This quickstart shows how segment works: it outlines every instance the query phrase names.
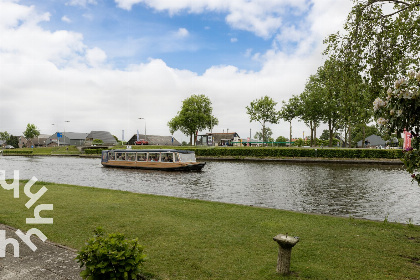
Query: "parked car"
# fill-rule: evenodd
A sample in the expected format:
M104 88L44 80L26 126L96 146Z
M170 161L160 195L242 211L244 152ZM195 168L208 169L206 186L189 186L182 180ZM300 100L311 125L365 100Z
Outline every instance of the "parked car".
M5 149L13 149L15 148L11 145L7 145L6 144Z
M148 145L148 141L147 141L144 139L139 139L139 141L137 141L136 140L135 145Z

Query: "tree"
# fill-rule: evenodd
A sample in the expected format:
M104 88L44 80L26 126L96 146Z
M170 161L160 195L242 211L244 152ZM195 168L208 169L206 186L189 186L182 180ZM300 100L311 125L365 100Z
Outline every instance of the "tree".
M290 141L285 137L283 136L279 136L276 140L276 142L282 142L280 143L276 143L277 146L286 146L286 142Z
M249 106L246 107L247 113L250 117L250 122L255 121L259 122L262 126L263 142L266 142L267 138L266 131L266 123L278 124L280 117L279 112L274 107L278 104L273 99L267 96L262 97L262 98L252 101Z
M345 32L342 34L338 33L330 35L325 41L328 45L325 53L332 54L338 57L345 57L347 61L351 61L353 67L357 66L358 70L366 80L368 86L367 90L373 97L372 101L391 85L402 73L406 73L411 65L419 65L420 51L420 0L378 0L360 1L354 0L354 5L344 26Z
M178 130L185 134L190 136L190 144L192 144L193 135L196 135L197 132L206 129L206 128L211 129L218 124L218 119L212 115L213 108L210 99L204 95L192 95L192 96L184 100L181 109L176 116L169 121L168 124L171 134ZM196 142L196 136L193 141Z
M19 146L19 138L16 136L10 135L10 137L8 141L7 140L7 144L8 144L16 148L20 147Z
M30 141L34 138L39 136L40 134L40 133L37 127L33 124L28 123L26 129L23 133L23 134L28 141Z
M2 140L6 142L7 143L9 141L10 137L9 133L6 131L4 132L0 132L0 140Z
M264 130L264 132L256 132L254 136L255 139L264 141L264 134L266 138L269 142L269 140L272 136L273 132L272 132L271 128L267 127Z
M405 130L410 133L412 147L407 147L405 150L403 160L407 171L411 173L412 178L420 184L420 113L420 72L411 71L408 76L400 79L395 82L393 89L390 88L382 98L376 98L373 104L376 119L378 124L382 131L390 135L397 131L397 135L403 133Z
M280 118L288 122L289 122L289 136L290 142L291 142L292 136L292 120L298 117L299 98L293 94L292 98L290 98L288 102L283 101L282 109L280 111ZM289 145L291 146L291 143Z

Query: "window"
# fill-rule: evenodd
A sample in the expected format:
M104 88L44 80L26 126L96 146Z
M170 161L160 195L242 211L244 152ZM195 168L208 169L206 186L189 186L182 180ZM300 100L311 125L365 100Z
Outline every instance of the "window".
M173 153L161 153L161 161L164 162L173 162Z
M193 153L181 153L179 154L180 158L180 161L183 162L194 162L196 161L195 156L195 154Z
M147 157L147 153L143 152L141 153L137 153L137 161L146 161Z
M127 161L135 161L136 159L136 154L133 152L129 153L127 153Z
M126 155L125 153L117 152L116 155L116 160L120 160L121 161L126 159Z
M115 160L115 153L113 152L109 152L109 160Z
M158 162L160 158L160 153L149 153L148 160L148 161L153 162Z

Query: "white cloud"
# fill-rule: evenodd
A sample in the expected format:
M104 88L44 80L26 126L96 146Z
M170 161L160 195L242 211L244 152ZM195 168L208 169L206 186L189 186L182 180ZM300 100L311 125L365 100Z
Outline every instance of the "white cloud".
M189 31L185 28L179 28L177 32L175 33L175 37L182 38L188 37L189 35Z
M230 41L231 43L235 43L239 41L238 40L237 38L231 38Z
M190 71L171 68L163 60L151 59L145 63L134 63L124 70L116 70L106 65L108 55L99 47L86 46L82 34L65 30L51 32L42 28L40 23L49 19L49 14L38 14L35 8L0 0L0 131L6 131L19 136L29 121L39 127L42 133L54 133L67 120L71 121L66 127L66 131L88 132L92 130L107 130L121 138L123 128L126 135L134 134L136 130L144 127L144 122L139 122L138 117L146 117L148 134L169 135L167 123L179 110L183 100L193 94L205 94L212 100L215 115L220 119L215 131L229 130L238 132L240 136L247 137L251 128L253 136L260 128L257 123L250 123L244 108L254 99L267 95L279 102L279 110L281 102L302 91L306 80L322 64L322 39L336 29L323 22L328 15L333 15L327 19L339 26L347 14L347 10L333 0L315 1L305 23L310 31L306 31L301 26L289 27L283 31L296 45L296 52L286 53L275 47L263 53L253 53L252 49L247 50L245 55L259 59L264 67L256 72L242 70L232 65L212 66L202 76ZM205 9L237 5L244 1L231 1L197 2L206 4ZM288 124L271 125L275 137L288 134ZM295 122L293 135L301 135L303 130L309 131L303 124ZM178 34L189 35L188 30L180 28ZM178 132L175 137L180 140L188 140ZM52 127L50 123L56 123L59 127ZM270 6L280 0L272 0ZM178 1L186 6L187 1ZM308 45L314 46L308 50Z
M282 18L289 15L291 9L297 15L307 10L309 4L309 0L256 0L252 1L246 0L232 0L228 1L222 0L179 0L175 1L171 0L114 0L121 9L131 10L133 5L142 3L158 11L166 11L171 14L175 14L184 11L192 13L214 12L227 13L226 22L234 28L252 32L261 37L268 38L280 28L282 24Z
M60 19L64 22L70 23L73 21L69 20L71 19L66 16L64 16Z
M97 4L96 0L70 0L67 4L67 5L74 6L80 6L85 7L89 4L95 5Z
M95 67L103 66L107 58L107 56L105 52L99 48L95 47L96 48L88 49L86 52L86 57L87 61L90 66Z

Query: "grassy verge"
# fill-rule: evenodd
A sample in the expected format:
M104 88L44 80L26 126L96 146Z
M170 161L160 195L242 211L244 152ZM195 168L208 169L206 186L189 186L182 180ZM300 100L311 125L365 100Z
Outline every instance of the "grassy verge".
M25 225L25 219L33 216L33 207L29 210L24 206L28 199L24 194L22 184L19 199L13 199L13 192L0 188L0 222L25 230L34 227L38 228L51 240L74 248L79 249L92 234L92 230L101 225L108 232L120 232L131 238L138 237L149 258L145 265L145 270L158 276L162 279L344 279L419 279L420 271L420 227L407 225L314 215L220 203L138 194L126 192L75 186L43 183L39 182L31 188L32 194L44 185L49 189L37 203L53 203L54 211L41 211L41 217L54 217L54 225ZM300 241L293 250L291 268L293 272L289 277L279 277L275 272L277 253L277 244L271 239L280 232L300 237Z

